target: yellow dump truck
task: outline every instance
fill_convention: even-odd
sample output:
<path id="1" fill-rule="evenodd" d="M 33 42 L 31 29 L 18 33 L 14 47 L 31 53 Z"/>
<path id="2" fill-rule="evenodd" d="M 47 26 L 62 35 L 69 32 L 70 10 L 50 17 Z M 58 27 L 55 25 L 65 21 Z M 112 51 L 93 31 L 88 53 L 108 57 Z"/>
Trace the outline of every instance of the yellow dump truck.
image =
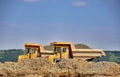
<path id="1" fill-rule="evenodd" d="M 97 58 L 104 56 L 105 56 L 105 54 L 103 50 L 99 49 L 76 49 L 73 43 L 71 42 L 54 42 L 50 44 L 50 45 L 54 47 L 54 55 L 50 55 L 49 58 L 49 59 L 51 62 L 58 61 L 64 58 L 64 59 L 73 58 L 83 58 L 89 61 L 94 59 Z"/>
<path id="2" fill-rule="evenodd" d="M 42 57 L 47 58 L 48 56 L 53 54 L 53 51 L 50 51 L 44 50 L 43 46 L 40 44 L 39 44 L 25 43 L 25 51 L 23 55 L 18 56 L 18 62 L 19 62 L 24 59 L 29 58 L 29 59 L 32 58 Z"/>
<path id="3" fill-rule="evenodd" d="M 105 56 L 105 54 L 103 50 L 99 49 L 76 49 L 73 43 L 71 42 L 54 42 L 50 44 L 50 45 L 54 47 L 53 51 L 50 51 L 44 50 L 43 46 L 40 44 L 31 44 L 29 43 L 25 44 L 25 48 L 27 49 L 27 53 L 25 55 L 21 55 L 18 57 L 18 61 L 20 61 L 25 58 L 30 58 L 43 57 L 48 58 L 49 61 L 54 62 L 60 61 L 62 59 L 77 58 L 83 58 L 87 60 L 90 60 L 104 56 Z"/>

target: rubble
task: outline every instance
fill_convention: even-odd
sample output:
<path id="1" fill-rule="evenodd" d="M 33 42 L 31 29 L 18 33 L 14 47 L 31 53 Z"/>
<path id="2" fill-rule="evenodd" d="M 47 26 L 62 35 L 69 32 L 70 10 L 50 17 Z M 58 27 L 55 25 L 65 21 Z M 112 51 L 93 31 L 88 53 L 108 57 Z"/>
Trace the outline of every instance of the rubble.
<path id="1" fill-rule="evenodd" d="M 38 58 L 34 59 L 25 59 L 21 62 L 10 62 L 0 63 L 0 77 L 120 77 L 120 65 L 116 63 L 112 62 L 104 62 L 106 61 L 100 62 L 88 62 L 83 59 L 67 59 L 69 60 L 64 59 L 59 62 L 55 63 L 52 63 L 47 60 L 48 59 L 42 58 Z"/>

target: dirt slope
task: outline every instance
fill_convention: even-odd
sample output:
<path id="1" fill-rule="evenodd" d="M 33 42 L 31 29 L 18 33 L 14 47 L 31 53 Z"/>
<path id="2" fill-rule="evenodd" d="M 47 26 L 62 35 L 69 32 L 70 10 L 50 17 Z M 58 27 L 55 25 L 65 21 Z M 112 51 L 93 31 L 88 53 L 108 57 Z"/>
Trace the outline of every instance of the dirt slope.
<path id="1" fill-rule="evenodd" d="M 116 63 L 112 62 L 86 62 L 85 60 L 81 59 L 73 59 L 65 60 L 65 59 L 59 62 L 54 64 L 50 63 L 47 59 L 42 58 L 38 58 L 36 59 L 26 59 L 21 62 L 10 62 L 0 63 L 0 77 L 120 77 L 120 65 Z"/>

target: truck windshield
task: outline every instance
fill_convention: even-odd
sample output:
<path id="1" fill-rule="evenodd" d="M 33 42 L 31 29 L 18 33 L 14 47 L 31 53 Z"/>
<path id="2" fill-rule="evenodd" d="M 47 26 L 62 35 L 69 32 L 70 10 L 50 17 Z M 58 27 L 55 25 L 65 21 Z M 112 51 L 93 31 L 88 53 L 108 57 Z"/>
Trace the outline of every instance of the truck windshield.
<path id="1" fill-rule="evenodd" d="M 61 48 L 59 47 L 55 47 L 54 50 L 55 53 L 60 53 L 61 52 Z"/>
<path id="2" fill-rule="evenodd" d="M 34 54 L 35 53 L 35 49 L 31 48 L 26 48 L 24 54 L 28 54 L 29 53 Z"/>
<path id="3" fill-rule="evenodd" d="M 29 47 L 28 49 L 27 47 L 24 52 L 24 54 L 28 54 L 30 51 Z"/>

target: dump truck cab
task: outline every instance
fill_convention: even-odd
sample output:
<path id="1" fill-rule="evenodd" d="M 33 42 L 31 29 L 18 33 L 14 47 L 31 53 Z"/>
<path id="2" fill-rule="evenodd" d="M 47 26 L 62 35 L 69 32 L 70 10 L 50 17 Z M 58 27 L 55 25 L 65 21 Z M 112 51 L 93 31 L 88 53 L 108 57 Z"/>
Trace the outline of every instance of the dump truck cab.
<path id="1" fill-rule="evenodd" d="M 24 59 L 36 58 L 39 57 L 48 58 L 49 55 L 53 54 L 53 51 L 50 51 L 44 50 L 43 46 L 40 44 L 26 43 L 25 44 L 25 50 L 23 55 L 18 56 L 18 62 L 22 61 Z"/>
<path id="2" fill-rule="evenodd" d="M 56 62 L 62 60 L 60 59 L 64 59 L 73 58 L 73 57 L 70 45 L 73 43 L 70 42 L 54 42 L 49 45 L 54 47 L 53 51 L 54 53 L 54 55 L 50 55 L 49 58 L 50 61 L 52 62 Z"/>
<path id="3" fill-rule="evenodd" d="M 40 50 L 44 50 L 42 49 L 42 45 L 38 44 L 35 44 L 25 43 L 25 49 L 24 54 L 19 56 L 18 59 L 18 61 L 20 61 L 27 58 L 32 58 L 41 57 L 41 55 Z"/>
<path id="4" fill-rule="evenodd" d="M 69 55 L 69 47 L 67 46 L 55 46 L 54 49 L 54 53 L 57 54 L 58 59 L 59 58 L 68 58 L 69 57 L 68 53 Z"/>

